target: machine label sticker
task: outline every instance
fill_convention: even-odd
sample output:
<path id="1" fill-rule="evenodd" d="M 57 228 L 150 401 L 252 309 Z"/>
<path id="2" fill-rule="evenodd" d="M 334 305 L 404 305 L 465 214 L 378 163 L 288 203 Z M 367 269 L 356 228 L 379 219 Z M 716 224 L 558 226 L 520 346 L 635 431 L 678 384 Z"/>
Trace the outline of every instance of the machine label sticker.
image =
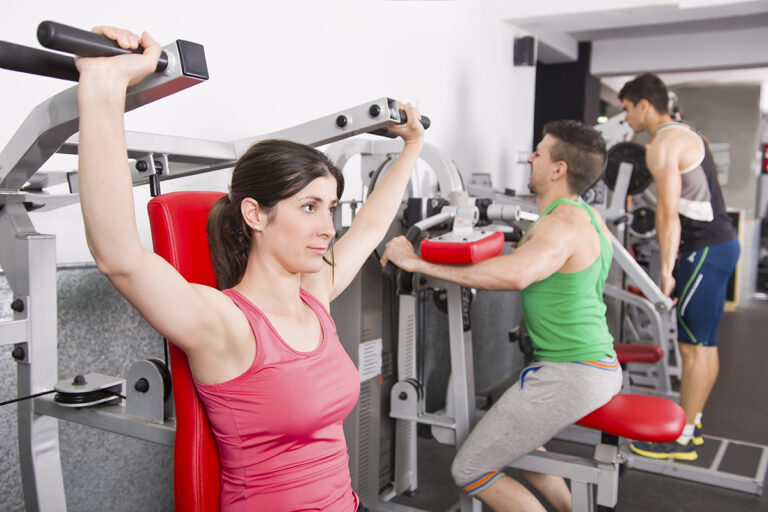
<path id="1" fill-rule="evenodd" d="M 381 374 L 382 368 L 382 338 L 376 339 L 364 342 L 359 345 L 358 370 L 361 382 L 365 381 Z"/>

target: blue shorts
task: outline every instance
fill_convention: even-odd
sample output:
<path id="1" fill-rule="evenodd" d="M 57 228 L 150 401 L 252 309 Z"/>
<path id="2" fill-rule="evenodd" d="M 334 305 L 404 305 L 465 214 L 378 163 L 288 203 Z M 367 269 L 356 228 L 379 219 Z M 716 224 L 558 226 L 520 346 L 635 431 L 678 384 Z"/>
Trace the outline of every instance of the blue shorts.
<path id="1" fill-rule="evenodd" d="M 736 238 L 727 242 L 682 253 L 674 276 L 676 281 L 675 294 L 678 298 L 677 307 L 678 341 L 701 346 L 717 346 L 717 330 L 723 314 L 728 282 L 740 255 L 740 246 Z"/>

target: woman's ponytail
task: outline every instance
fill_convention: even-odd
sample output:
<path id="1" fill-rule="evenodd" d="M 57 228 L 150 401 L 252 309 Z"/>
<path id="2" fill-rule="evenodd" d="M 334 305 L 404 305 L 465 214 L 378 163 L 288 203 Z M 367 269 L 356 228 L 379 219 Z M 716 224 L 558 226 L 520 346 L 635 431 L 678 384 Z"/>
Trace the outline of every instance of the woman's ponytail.
<path id="1" fill-rule="evenodd" d="M 239 205 L 232 202 L 227 194 L 214 203 L 210 211 L 207 226 L 209 249 L 219 288 L 224 289 L 231 288 L 241 280 L 245 272 L 250 248 L 251 237 L 250 232 L 241 215 Z"/>

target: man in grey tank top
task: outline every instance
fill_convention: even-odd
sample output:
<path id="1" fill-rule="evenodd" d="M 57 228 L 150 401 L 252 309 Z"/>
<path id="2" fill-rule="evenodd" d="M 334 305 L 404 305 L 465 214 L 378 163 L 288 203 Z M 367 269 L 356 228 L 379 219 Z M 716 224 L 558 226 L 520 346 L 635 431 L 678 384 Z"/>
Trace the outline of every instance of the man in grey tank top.
<path id="1" fill-rule="evenodd" d="M 733 271 L 740 252 L 736 231 L 727 214 L 711 153 L 704 137 L 686 125 L 673 121 L 668 109 L 669 96 L 665 85 L 656 75 L 645 73 L 625 84 L 619 93 L 629 125 L 636 132 L 646 131 L 652 138 L 646 154 L 647 164 L 656 184 L 657 200 L 655 221 L 660 257 L 661 290 L 665 295 L 677 297 L 678 341 L 682 362 L 680 401 L 686 415 L 686 427 L 678 440 L 667 443 L 631 443 L 630 448 L 637 453 L 651 458 L 693 460 L 697 458 L 696 447 L 704 442 L 701 432 L 702 412 L 718 374 L 717 330 L 723 313 L 728 280 Z"/>

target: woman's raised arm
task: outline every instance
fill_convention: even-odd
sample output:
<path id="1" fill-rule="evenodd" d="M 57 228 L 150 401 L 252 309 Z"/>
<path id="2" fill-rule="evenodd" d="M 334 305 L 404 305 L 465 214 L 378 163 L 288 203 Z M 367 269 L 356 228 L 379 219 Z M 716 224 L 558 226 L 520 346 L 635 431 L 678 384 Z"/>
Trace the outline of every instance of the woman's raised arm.
<path id="1" fill-rule="evenodd" d="M 186 351 L 196 351 L 203 345 L 225 337 L 234 306 L 219 290 L 190 284 L 166 261 L 141 245 L 135 220 L 134 204 L 123 123 L 126 89 L 154 71 L 161 48 L 146 32 L 140 38 L 130 32 L 110 27 L 97 27 L 94 31 L 115 40 L 124 48 L 144 47 L 144 53 L 95 58 L 77 58 L 76 64 L 80 72 L 78 98 L 80 111 L 79 172 L 80 197 L 88 246 L 98 267 L 155 329 Z"/>
<path id="2" fill-rule="evenodd" d="M 385 236 L 397 212 L 424 142 L 424 128 L 420 121 L 421 116 L 415 107 L 407 103 L 400 106 L 407 116 L 407 123 L 400 125 L 389 126 L 389 130 L 398 135 L 404 140 L 404 146 L 401 153 L 356 214 L 350 227 L 343 237 L 333 246 L 334 269 L 326 269 L 318 275 L 308 275 L 303 277 L 303 283 L 308 282 L 310 289 L 319 296 L 325 295 L 329 303 L 346 288 L 360 269 L 367 258 Z"/>

